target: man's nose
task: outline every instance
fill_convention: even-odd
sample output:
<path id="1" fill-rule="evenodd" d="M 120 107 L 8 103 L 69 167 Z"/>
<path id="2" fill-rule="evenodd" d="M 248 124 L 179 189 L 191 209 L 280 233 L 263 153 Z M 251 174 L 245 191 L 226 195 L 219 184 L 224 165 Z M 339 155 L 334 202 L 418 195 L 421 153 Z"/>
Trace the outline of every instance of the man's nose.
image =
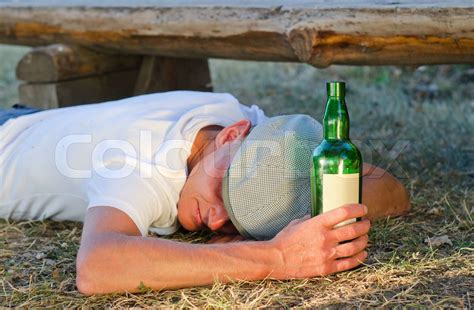
<path id="1" fill-rule="evenodd" d="M 207 226 L 213 231 L 215 231 L 219 229 L 223 226 L 228 222 L 229 218 L 228 214 L 223 205 L 219 204 L 216 204 L 211 207 L 209 211 L 209 216 Z"/>

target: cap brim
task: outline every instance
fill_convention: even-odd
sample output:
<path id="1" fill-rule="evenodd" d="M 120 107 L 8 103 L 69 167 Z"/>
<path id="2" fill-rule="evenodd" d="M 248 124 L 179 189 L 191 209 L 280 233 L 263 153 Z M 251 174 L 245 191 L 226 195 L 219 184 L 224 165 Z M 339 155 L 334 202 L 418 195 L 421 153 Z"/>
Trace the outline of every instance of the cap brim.
<path id="1" fill-rule="evenodd" d="M 241 235 L 247 238 L 251 238 L 254 239 L 240 224 L 238 220 L 236 218 L 231 205 L 229 193 L 229 168 L 226 172 L 224 177 L 222 181 L 222 195 L 224 206 L 227 212 L 232 223 L 236 228 Z"/>

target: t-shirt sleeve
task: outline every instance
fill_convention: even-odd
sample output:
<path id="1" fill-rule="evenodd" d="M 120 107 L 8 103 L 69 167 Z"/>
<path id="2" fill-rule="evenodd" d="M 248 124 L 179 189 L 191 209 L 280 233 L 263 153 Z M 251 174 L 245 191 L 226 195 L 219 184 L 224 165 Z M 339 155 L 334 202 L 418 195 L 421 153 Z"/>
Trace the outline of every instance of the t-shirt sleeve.
<path id="1" fill-rule="evenodd" d="M 164 206 L 163 201 L 160 201 L 159 189 L 152 179 L 142 177 L 136 170 L 123 176 L 115 176 L 107 170 L 95 172 L 87 186 L 88 208 L 100 206 L 109 206 L 121 210 L 131 218 L 138 228 L 143 236 L 148 235 L 148 229 L 152 223 L 156 221 L 167 213 Z"/>

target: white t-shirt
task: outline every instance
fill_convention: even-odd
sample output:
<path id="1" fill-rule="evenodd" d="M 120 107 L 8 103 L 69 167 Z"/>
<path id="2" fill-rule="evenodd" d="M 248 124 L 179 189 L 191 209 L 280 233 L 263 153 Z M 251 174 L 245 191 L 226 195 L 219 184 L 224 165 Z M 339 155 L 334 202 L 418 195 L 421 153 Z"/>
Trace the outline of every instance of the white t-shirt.
<path id="1" fill-rule="evenodd" d="M 10 120 L 0 127 L 0 218 L 41 220 L 45 219 L 83 221 L 87 208 L 98 206 L 110 206 L 122 210 L 132 219 L 144 236 L 149 229 L 159 234 L 169 234 L 175 232 L 178 226 L 176 205 L 188 173 L 186 163 L 191 151 L 192 144 L 199 130 L 208 125 L 228 126 L 242 119 L 248 119 L 254 124 L 258 124 L 266 118 L 262 110 L 256 106 L 248 107 L 240 104 L 233 96 L 226 94 L 180 91 L 140 96 L 111 102 L 70 107 L 40 112 Z"/>

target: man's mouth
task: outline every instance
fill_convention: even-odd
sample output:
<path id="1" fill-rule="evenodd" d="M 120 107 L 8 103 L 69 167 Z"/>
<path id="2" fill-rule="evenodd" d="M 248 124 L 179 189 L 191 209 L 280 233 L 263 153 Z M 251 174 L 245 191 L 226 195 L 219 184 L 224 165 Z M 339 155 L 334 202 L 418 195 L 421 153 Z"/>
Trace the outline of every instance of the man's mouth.
<path id="1" fill-rule="evenodd" d="M 196 207 L 195 216 L 195 222 L 198 227 L 199 228 L 200 228 L 204 225 L 203 224 L 200 211 L 199 205 L 197 203 Z"/>

